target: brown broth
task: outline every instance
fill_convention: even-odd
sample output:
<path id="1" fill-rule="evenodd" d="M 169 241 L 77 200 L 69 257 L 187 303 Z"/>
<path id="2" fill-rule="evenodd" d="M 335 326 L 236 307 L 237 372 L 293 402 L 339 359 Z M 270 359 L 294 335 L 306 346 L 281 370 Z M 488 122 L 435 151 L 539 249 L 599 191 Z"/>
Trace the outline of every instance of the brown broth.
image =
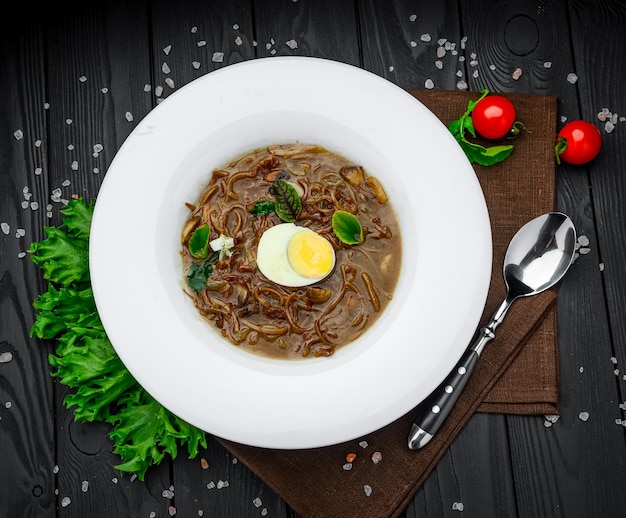
<path id="1" fill-rule="evenodd" d="M 253 353 L 273 358 L 294 359 L 315 356 L 330 356 L 337 348 L 352 342 L 372 326 L 392 298 L 401 267 L 401 238 L 396 215 L 379 182 L 360 167 L 341 156 L 318 146 L 305 144 L 288 144 L 256 150 L 213 172 L 212 177 L 196 203 L 188 205 L 191 213 L 182 231 L 184 276 L 188 278 L 193 261 L 202 266 L 203 262 L 193 258 L 188 249 L 189 235 L 205 222 L 209 225 L 212 240 L 223 234 L 234 239 L 232 254 L 219 260 L 212 253 L 207 260 L 215 265 L 205 287 L 198 292 L 188 287 L 187 291 L 201 314 L 230 342 Z M 283 222 L 275 213 L 254 217 L 249 211 L 258 201 L 273 201 L 269 188 L 277 174 L 301 189 L 302 211 L 295 225 L 309 227 L 330 241 L 336 253 L 336 266 L 328 277 L 310 287 L 290 288 L 274 283 L 261 274 L 256 265 L 257 244 L 265 229 Z M 345 245 L 332 231 L 331 218 L 337 208 L 356 214 L 364 230 L 365 241 L 358 245 Z"/>

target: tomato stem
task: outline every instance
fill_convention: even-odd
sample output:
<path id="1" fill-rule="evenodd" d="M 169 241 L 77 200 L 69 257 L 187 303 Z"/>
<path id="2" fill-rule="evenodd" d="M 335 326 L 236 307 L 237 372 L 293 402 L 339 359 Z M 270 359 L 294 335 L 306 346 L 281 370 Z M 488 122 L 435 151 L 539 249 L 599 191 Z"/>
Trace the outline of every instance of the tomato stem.
<path id="1" fill-rule="evenodd" d="M 559 166 L 561 163 L 560 155 L 566 150 L 567 146 L 567 141 L 564 137 L 560 137 L 557 141 L 555 147 L 555 149 L 556 161 Z"/>

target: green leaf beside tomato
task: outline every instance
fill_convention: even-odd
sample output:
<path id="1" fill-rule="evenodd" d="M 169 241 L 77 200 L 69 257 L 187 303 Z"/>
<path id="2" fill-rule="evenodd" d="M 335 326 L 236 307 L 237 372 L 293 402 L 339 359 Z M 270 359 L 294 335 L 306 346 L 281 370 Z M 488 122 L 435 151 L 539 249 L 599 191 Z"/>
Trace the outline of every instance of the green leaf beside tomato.
<path id="1" fill-rule="evenodd" d="M 466 136 L 466 133 L 475 138 L 477 135 L 476 130 L 472 116 L 472 113 L 476 108 L 488 95 L 489 91 L 485 89 L 481 91 L 481 97 L 475 101 L 470 100 L 464 113 L 460 118 L 452 121 L 447 126 L 465 153 L 470 162 L 485 166 L 490 166 L 503 161 L 513 152 L 513 145 L 499 145 L 486 147 L 468 140 Z"/>

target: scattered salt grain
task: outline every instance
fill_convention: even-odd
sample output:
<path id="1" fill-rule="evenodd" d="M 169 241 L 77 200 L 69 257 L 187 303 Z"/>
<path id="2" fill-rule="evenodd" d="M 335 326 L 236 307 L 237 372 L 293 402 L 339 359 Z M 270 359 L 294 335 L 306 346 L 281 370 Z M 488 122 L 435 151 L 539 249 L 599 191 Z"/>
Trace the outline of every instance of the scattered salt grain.
<path id="1" fill-rule="evenodd" d="M 190 32 L 196 34 L 198 30 L 197 26 L 193 26 L 190 30 Z"/>
<path id="2" fill-rule="evenodd" d="M 207 45 L 207 42 L 205 40 L 201 40 L 197 42 L 197 46 L 199 47 L 203 47 Z"/>
<path id="3" fill-rule="evenodd" d="M 604 126 L 604 129 L 606 133 L 611 133 L 615 128 L 615 126 L 613 122 L 611 121 L 607 121 Z"/>
<path id="4" fill-rule="evenodd" d="M 294 50 L 298 48 L 298 45 L 295 39 L 291 39 L 291 40 L 286 41 L 286 44 L 290 49 Z"/>
<path id="5" fill-rule="evenodd" d="M 70 506 L 71 501 L 70 497 L 64 497 L 61 501 L 61 506 L 63 507 L 67 507 L 69 504 Z"/>
<path id="6" fill-rule="evenodd" d="M 425 81 L 425 85 L 424 85 L 426 89 L 433 89 L 434 87 L 434 82 L 430 78 Z"/>
<path id="7" fill-rule="evenodd" d="M 544 68 L 548 69 L 552 67 L 552 63 L 551 61 L 547 61 L 543 63 Z"/>
<path id="8" fill-rule="evenodd" d="M 352 469 L 353 465 L 351 462 L 347 462 L 342 466 L 343 470 L 348 471 Z"/>
<path id="9" fill-rule="evenodd" d="M 446 51 L 445 48 L 442 47 L 438 47 L 436 52 L 437 58 L 442 58 L 446 55 Z"/>
<path id="10" fill-rule="evenodd" d="M 125 114 L 125 117 L 128 122 L 132 122 L 134 119 L 134 118 L 131 112 L 127 111 Z"/>
<path id="11" fill-rule="evenodd" d="M 42 143 L 43 142 L 39 139 L 35 141 L 35 147 L 41 147 Z"/>
<path id="12" fill-rule="evenodd" d="M 468 87 L 467 83 L 463 80 L 460 80 L 457 84 L 457 89 L 462 90 L 466 90 Z"/>
<path id="13" fill-rule="evenodd" d="M 170 499 L 174 497 L 174 493 L 172 490 L 166 489 L 164 491 L 163 489 L 162 496 L 165 498 Z"/>
<path id="14" fill-rule="evenodd" d="M 94 175 L 95 174 L 99 174 L 100 172 L 99 168 L 98 167 L 94 167 L 92 171 Z"/>
<path id="15" fill-rule="evenodd" d="M 193 61 L 192 64 L 193 68 L 197 70 L 200 68 L 201 64 L 201 63 L 197 61 Z"/>
<path id="16" fill-rule="evenodd" d="M 57 465 L 56 464 L 53 468 L 53 473 L 56 474 L 59 472 L 59 466 Z"/>
<path id="17" fill-rule="evenodd" d="M 5 235 L 8 235 L 10 232 L 10 226 L 8 223 L 4 222 L 3 221 L 0 225 L 0 228 Z"/>
<path id="18" fill-rule="evenodd" d="M 211 490 L 212 489 L 216 487 L 216 486 L 214 481 L 210 481 L 207 485 L 207 489 Z"/>
<path id="19" fill-rule="evenodd" d="M 109 90 L 107 89 L 109 88 L 103 87 L 101 90 L 101 91 L 103 94 L 107 94 Z"/>
<path id="20" fill-rule="evenodd" d="M 113 483 L 116 484 L 118 483 L 118 479 L 117 477 L 113 477 L 112 480 Z"/>
<path id="21" fill-rule="evenodd" d="M 581 247 L 578 251 L 580 255 L 586 255 L 590 253 L 591 251 L 591 249 L 587 247 Z"/>
<path id="22" fill-rule="evenodd" d="M 153 87 L 149 84 L 145 84 L 144 87 L 144 92 L 150 92 L 152 88 Z"/>
<path id="23" fill-rule="evenodd" d="M 67 147 L 67 149 L 71 151 L 75 149 L 74 145 L 73 144 L 69 144 Z"/>
<path id="24" fill-rule="evenodd" d="M 214 52 L 212 57 L 212 61 L 218 63 L 219 63 L 223 62 L 224 58 L 224 53 L 222 52 Z"/>
<path id="25" fill-rule="evenodd" d="M 71 125 L 73 121 L 71 118 L 67 118 L 65 121 L 67 125 Z"/>
<path id="26" fill-rule="evenodd" d="M 219 480 L 216 485 L 216 488 L 219 490 L 225 487 L 227 487 L 229 486 L 229 482 L 226 480 Z"/>
<path id="27" fill-rule="evenodd" d="M 172 71 L 167 63 L 168 62 L 163 62 L 162 67 L 162 71 L 164 74 L 168 74 Z"/>
<path id="28" fill-rule="evenodd" d="M 242 37 L 238 36 L 234 39 L 236 45 L 241 46 L 243 43 Z M 294 41 L 295 43 L 295 40 L 291 40 L 289 41 Z M 289 42 L 286 43 L 289 45 Z"/>
<path id="29" fill-rule="evenodd" d="M 424 42 L 430 42 L 431 40 L 432 39 L 430 34 L 426 33 L 420 36 L 420 40 Z"/>
<path id="30" fill-rule="evenodd" d="M 34 171 L 34 174 L 37 176 L 41 175 L 43 170 L 42 169 L 41 167 L 37 167 Z"/>
<path id="31" fill-rule="evenodd" d="M 172 516 L 176 515 L 176 508 L 173 506 L 169 506 L 168 508 L 168 512 L 170 516 Z"/>
<path id="32" fill-rule="evenodd" d="M 359 446 L 363 448 L 364 449 L 368 447 L 368 442 L 364 440 L 359 442 Z"/>
<path id="33" fill-rule="evenodd" d="M 50 108 L 50 104 L 46 102 L 45 102 L 43 106 L 45 110 L 48 110 Z"/>
<path id="34" fill-rule="evenodd" d="M 133 474 L 130 478 L 130 482 L 133 482 L 139 477 L 135 474 Z"/>
<path id="35" fill-rule="evenodd" d="M 436 68 L 440 70 L 443 69 L 443 62 L 440 60 L 436 60 L 435 63 Z"/>
<path id="36" fill-rule="evenodd" d="M 374 464 L 378 464 L 382 459 L 382 454 L 379 452 L 377 451 L 372 454 L 371 459 Z"/>
<path id="37" fill-rule="evenodd" d="M 24 135 L 22 130 L 21 129 L 17 129 L 13 134 L 16 140 L 18 140 L 18 141 L 22 139 Z"/>
<path id="38" fill-rule="evenodd" d="M 580 245 L 583 246 L 587 246 L 591 243 L 590 242 L 589 238 L 585 235 L 580 235 L 577 240 Z"/>
<path id="39" fill-rule="evenodd" d="M 79 169 L 79 165 L 78 161 L 74 160 L 71 165 L 71 169 L 74 171 L 77 171 Z"/>
<path id="40" fill-rule="evenodd" d="M 155 511 L 151 511 L 149 515 L 149 518 L 156 518 L 156 513 Z"/>
<path id="41" fill-rule="evenodd" d="M 103 149 L 104 149 L 102 144 L 95 144 L 94 143 L 93 148 L 94 153 L 99 153 L 103 151 Z"/>
<path id="42" fill-rule="evenodd" d="M 38 210 L 39 206 L 38 202 L 34 201 L 30 203 L 30 206 L 31 210 L 35 211 Z"/>
<path id="43" fill-rule="evenodd" d="M 412 14 L 409 16 L 409 20 L 412 22 L 416 21 L 417 17 L 417 15 L 416 14 Z"/>
<path id="44" fill-rule="evenodd" d="M 393 72 L 394 68 L 394 66 L 389 66 L 388 69 L 390 72 Z"/>
<path id="45" fill-rule="evenodd" d="M 515 80 L 518 80 L 522 75 L 522 69 L 518 67 L 512 74 L 512 78 Z"/>
<path id="46" fill-rule="evenodd" d="M 23 201 L 21 204 L 21 206 L 23 209 L 27 209 L 29 204 L 28 205 L 28 201 Z"/>
<path id="47" fill-rule="evenodd" d="M 160 86 L 156 86 L 155 90 L 155 94 L 158 98 L 159 97 L 162 95 L 163 91 L 163 87 L 159 85 Z"/>
<path id="48" fill-rule="evenodd" d="M 372 487 L 366 484 L 363 489 L 364 489 L 364 491 L 365 495 L 369 497 L 372 493 Z"/>
<path id="49" fill-rule="evenodd" d="M 463 71 L 461 70 L 457 70 L 456 75 L 456 76 L 460 78 L 463 77 Z"/>
<path id="50" fill-rule="evenodd" d="M 626 401 L 623 403 L 619 404 L 619 408 L 623 410 L 626 410 Z"/>
<path id="51" fill-rule="evenodd" d="M 574 73 L 569 73 L 567 76 L 567 81 L 572 84 L 574 84 L 577 82 L 578 78 L 578 76 Z"/>
<path id="52" fill-rule="evenodd" d="M 168 45 L 162 49 L 165 55 L 169 55 L 170 52 L 172 48 L 172 45 Z"/>
<path id="53" fill-rule="evenodd" d="M 81 488 L 82 492 L 87 493 L 88 491 L 89 486 L 89 482 L 87 480 L 83 480 L 81 484 Z"/>
<path id="54" fill-rule="evenodd" d="M 603 272 L 605 268 L 604 262 L 603 264 L 602 262 L 598 264 L 600 272 Z"/>
<path id="55" fill-rule="evenodd" d="M 0 363 L 8 363 L 13 360 L 13 356 L 11 352 L 2 352 L 4 353 L 0 353 Z"/>
<path id="56" fill-rule="evenodd" d="M 586 422 L 589 418 L 589 414 L 590 413 L 582 411 L 584 412 L 580 412 L 578 416 L 581 421 Z"/>
<path id="57" fill-rule="evenodd" d="M 172 89 L 176 88 L 175 87 L 175 84 L 173 80 L 173 79 L 169 78 L 165 78 L 165 83 Z"/>
<path id="58" fill-rule="evenodd" d="M 252 501 L 253 505 L 257 508 L 260 508 L 262 505 L 262 500 L 258 497 L 257 497 Z"/>
<path id="59" fill-rule="evenodd" d="M 83 83 L 87 81 L 87 77 L 83 75 L 84 76 L 80 76 L 79 79 L 80 82 Z"/>
<path id="60" fill-rule="evenodd" d="M 417 46 L 417 41 L 416 43 L 413 39 L 410 43 L 410 46 L 413 47 L 413 48 Z"/>
<path id="61" fill-rule="evenodd" d="M 463 512 L 464 508 L 464 504 L 461 502 L 454 502 L 452 506 L 452 510 L 456 510 L 462 512 Z"/>
<path id="62" fill-rule="evenodd" d="M 268 512 L 268 509 L 267 508 L 263 508 L 261 511 L 260 515 L 263 516 L 267 516 Z M 297 0 L 292 0 L 295 1 Z"/>

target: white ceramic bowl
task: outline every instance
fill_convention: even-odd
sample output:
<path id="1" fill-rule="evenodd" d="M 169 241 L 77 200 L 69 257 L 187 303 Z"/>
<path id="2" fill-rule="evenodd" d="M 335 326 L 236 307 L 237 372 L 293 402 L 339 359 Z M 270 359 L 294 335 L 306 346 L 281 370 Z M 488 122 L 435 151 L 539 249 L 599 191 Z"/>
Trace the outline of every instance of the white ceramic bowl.
<path id="1" fill-rule="evenodd" d="M 217 436 L 251 445 L 275 448 L 305 448 L 323 446 L 358 438 L 391 422 L 412 409 L 441 382 L 471 340 L 486 301 L 491 269 L 491 232 L 485 201 L 472 168 L 449 132 L 429 110 L 404 91 L 384 79 L 352 66 L 314 58 L 267 58 L 237 64 L 209 74 L 180 89 L 152 111 L 137 126 L 117 154 L 108 171 L 97 200 L 91 235 L 90 268 L 97 306 L 108 336 L 130 372 L 159 402 L 185 420 Z M 403 262 L 395 297 L 370 332 L 328 358 L 282 361 L 253 356 L 225 341 L 199 315 L 181 288 L 180 232 L 188 212 L 184 202 L 195 200 L 214 168 L 247 151 L 267 145 L 295 141 L 318 143 L 359 163 L 383 182 L 402 226 Z"/>

